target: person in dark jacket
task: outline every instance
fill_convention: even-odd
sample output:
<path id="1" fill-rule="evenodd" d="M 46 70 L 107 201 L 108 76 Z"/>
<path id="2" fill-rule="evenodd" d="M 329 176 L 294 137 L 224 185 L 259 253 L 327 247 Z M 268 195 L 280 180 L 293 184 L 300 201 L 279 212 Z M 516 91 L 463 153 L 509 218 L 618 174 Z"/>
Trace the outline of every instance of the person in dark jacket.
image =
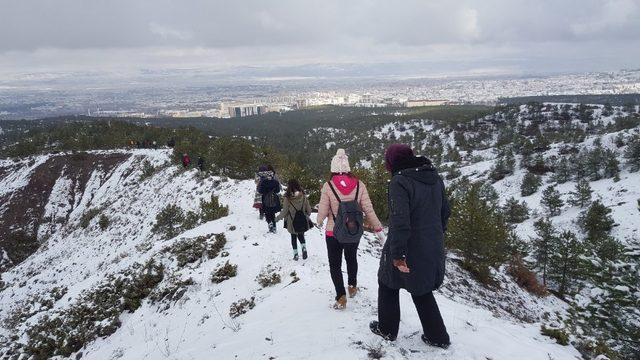
<path id="1" fill-rule="evenodd" d="M 450 339 L 435 299 L 433 293 L 443 282 L 445 270 L 444 236 L 450 212 L 443 181 L 432 164 L 427 158 L 415 156 L 411 148 L 402 144 L 393 144 L 387 150 L 385 156 L 386 167 L 393 175 L 388 188 L 389 210 L 389 233 L 382 251 L 378 275 L 379 288 L 378 295 L 378 321 L 371 322 L 370 327 L 371 331 L 389 340 L 395 340 L 398 334 L 400 318 L 399 289 L 405 289 L 411 294 L 423 328 L 422 340 L 429 345 L 446 348 L 450 345 Z"/>
<path id="2" fill-rule="evenodd" d="M 267 168 L 268 170 L 261 175 L 261 180 L 258 185 L 258 191 L 262 197 L 262 207 L 268 226 L 269 232 L 275 233 L 276 229 L 275 214 L 279 212 L 282 209 L 280 200 L 278 195 L 281 191 L 281 186 L 279 181 L 272 166 L 268 165 Z"/>
<path id="3" fill-rule="evenodd" d="M 198 166 L 199 171 L 204 171 L 204 169 L 205 165 L 204 160 L 202 156 L 199 156 L 198 159 L 197 164 L 197 168 Z"/>

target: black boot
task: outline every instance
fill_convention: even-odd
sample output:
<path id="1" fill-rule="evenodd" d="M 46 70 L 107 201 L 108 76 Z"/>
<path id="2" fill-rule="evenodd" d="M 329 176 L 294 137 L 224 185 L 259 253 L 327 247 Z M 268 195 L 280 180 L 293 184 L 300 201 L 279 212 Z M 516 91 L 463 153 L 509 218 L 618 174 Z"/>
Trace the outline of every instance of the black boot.
<path id="1" fill-rule="evenodd" d="M 396 339 L 390 335 L 384 334 L 379 328 L 379 322 L 377 321 L 371 321 L 369 325 L 370 329 L 372 333 L 381 337 L 386 340 L 393 341 Z"/>
<path id="2" fill-rule="evenodd" d="M 422 341 L 426 344 L 430 346 L 437 347 L 444 349 L 446 349 L 450 346 L 450 342 L 445 343 L 435 342 L 430 341 L 426 338 L 424 334 L 421 337 Z"/>
<path id="3" fill-rule="evenodd" d="M 308 256 L 306 249 L 303 249 L 302 252 L 302 259 L 305 260 L 309 257 Z"/>

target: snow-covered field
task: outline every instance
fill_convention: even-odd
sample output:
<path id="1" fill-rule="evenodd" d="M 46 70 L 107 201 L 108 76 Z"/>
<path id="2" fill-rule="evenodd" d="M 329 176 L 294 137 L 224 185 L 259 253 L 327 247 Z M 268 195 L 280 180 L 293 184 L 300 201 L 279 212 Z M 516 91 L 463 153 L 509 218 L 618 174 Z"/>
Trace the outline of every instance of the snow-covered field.
<path id="1" fill-rule="evenodd" d="M 164 167 L 152 176 L 140 181 L 141 163 L 145 158 L 157 166 L 169 160 L 170 152 L 163 150 L 134 150 L 131 157 L 105 178 L 96 177 L 81 195 L 74 194 L 76 200 L 69 202 L 60 201 L 69 180 L 61 176 L 47 207 L 47 214 L 55 214 L 57 209 L 69 214 L 66 224 L 58 228 L 47 228 L 50 237 L 40 250 L 21 264 L 1 275 L 7 287 L 0 293 L 0 317 L 4 318 L 35 295 L 45 293 L 55 286 L 68 288 L 68 293 L 48 310 L 34 308 L 34 315 L 18 328 L 23 329 L 45 313 L 68 306 L 81 291 L 90 288 L 111 274 L 153 257 L 165 263 L 165 271 L 183 279 L 192 278 L 195 282 L 178 302 L 155 304 L 146 301 L 136 312 L 121 314 L 122 325 L 113 335 L 94 341 L 81 351 L 84 359 L 365 359 L 370 349 L 381 348 L 387 358 L 402 359 L 575 359 L 580 356 L 573 347 L 556 345 L 553 340 L 540 335 L 540 322 L 527 323 L 474 304 L 449 289 L 436 295 L 453 344 L 448 350 L 429 348 L 421 342 L 419 322 L 409 295 L 404 292 L 401 297 L 403 315 L 399 339 L 393 343 L 384 341 L 368 332 L 368 323 L 376 317 L 378 245 L 369 234 L 363 240 L 359 254 L 359 284 L 361 291 L 356 298 L 350 300 L 345 311 L 332 310 L 333 288 L 330 279 L 323 234 L 315 229 L 306 234 L 310 258 L 296 262 L 292 260 L 289 235 L 279 223 L 279 234 L 266 234 L 266 227 L 252 207 L 254 182 L 200 177 L 195 170 L 185 171 L 176 167 Z M 213 191 L 230 209 L 229 216 L 203 224 L 167 241 L 160 240 L 150 232 L 156 215 L 166 204 L 177 204 L 186 211 L 198 209 L 200 199 L 207 199 Z M 178 268 L 161 250 L 179 240 L 213 233 L 226 233 L 227 243 L 224 249 L 229 255 Z M 537 299 L 520 290 L 519 297 L 527 299 L 523 307 L 552 313 L 565 311 L 562 304 L 551 298 Z M 112 221 L 107 230 L 101 231 L 95 218 L 85 230 L 77 225 L 81 217 L 90 208 L 99 208 Z M 212 271 L 227 260 L 238 265 L 238 275 L 217 285 L 209 281 Z M 275 268 L 282 278 L 282 283 L 263 289 L 255 280 L 256 276 L 267 267 Z M 228 315 L 230 305 L 239 299 L 255 297 L 255 308 L 232 320 Z M 467 276 L 452 263 L 448 268 L 458 276 Z M 11 336 L 11 330 L 3 326 L 0 335 Z M 2 182 L 0 191 L 11 191 L 8 183 Z M 19 341 L 24 342 L 27 336 L 20 332 Z M 292 283 L 292 272 L 301 280 Z"/>

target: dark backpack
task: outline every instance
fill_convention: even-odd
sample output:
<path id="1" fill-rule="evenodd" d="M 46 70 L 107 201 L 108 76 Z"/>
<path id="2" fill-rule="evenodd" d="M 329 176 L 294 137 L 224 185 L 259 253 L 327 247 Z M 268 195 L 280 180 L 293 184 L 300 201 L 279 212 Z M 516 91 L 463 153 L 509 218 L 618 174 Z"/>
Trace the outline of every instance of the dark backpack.
<path id="1" fill-rule="evenodd" d="M 275 209 L 280 207 L 280 203 L 279 196 L 274 192 L 276 191 L 270 191 L 264 195 L 262 203 L 264 208 Z"/>
<path id="2" fill-rule="evenodd" d="M 359 181 L 357 185 L 355 198 L 351 201 L 341 201 L 341 200 L 330 181 L 329 185 L 339 203 L 339 206 L 337 214 L 332 214 L 334 221 L 334 226 L 333 233 L 338 242 L 343 243 L 358 243 L 364 232 L 363 225 L 363 213 L 358 202 L 359 188 Z"/>
<path id="3" fill-rule="evenodd" d="M 291 205 L 295 211 L 294 217 L 289 214 L 292 219 L 292 223 L 293 229 L 295 233 L 303 233 L 307 231 L 311 228 L 312 224 L 303 210 L 304 206 L 304 199 L 303 202 L 303 206 L 301 209 L 297 209 L 290 201 L 290 205 Z"/>

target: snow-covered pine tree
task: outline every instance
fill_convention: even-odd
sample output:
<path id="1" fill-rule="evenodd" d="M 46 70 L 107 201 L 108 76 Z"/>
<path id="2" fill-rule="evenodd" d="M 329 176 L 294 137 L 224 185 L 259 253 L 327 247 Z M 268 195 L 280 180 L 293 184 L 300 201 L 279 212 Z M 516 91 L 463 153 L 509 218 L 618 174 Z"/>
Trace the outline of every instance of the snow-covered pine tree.
<path id="1" fill-rule="evenodd" d="M 525 201 L 519 202 L 513 197 L 512 198 L 507 199 L 505 203 L 502 207 L 502 211 L 505 217 L 505 221 L 512 224 L 521 223 L 529 218 L 529 209 Z"/>
<path id="2" fill-rule="evenodd" d="M 568 230 L 563 232 L 558 236 L 551 236 L 550 255 L 548 261 L 548 278 L 554 282 L 557 286 L 558 295 L 562 297 L 572 288 L 575 286 L 575 282 L 580 278 L 581 272 L 581 265 L 582 245 L 574 233 Z"/>
<path id="3" fill-rule="evenodd" d="M 547 218 L 541 218 L 534 223 L 534 226 L 537 237 L 533 239 L 532 246 L 533 246 L 532 250 L 536 263 L 536 267 L 542 271 L 543 285 L 546 285 L 546 281 L 549 258 L 553 250 L 552 245 L 555 241 L 556 234 L 556 230 L 551 221 Z"/>
<path id="4" fill-rule="evenodd" d="M 542 182 L 540 177 L 528 171 L 523 178 L 521 186 L 521 196 L 528 196 L 533 194 L 537 191 L 540 186 Z"/>
<path id="5" fill-rule="evenodd" d="M 565 183 L 571 180 L 572 175 L 570 167 L 569 162 L 565 156 L 563 156 L 556 162 L 554 170 L 553 180 L 560 184 Z"/>
<path id="6" fill-rule="evenodd" d="M 462 191 L 457 191 L 455 196 L 452 200 L 452 204 L 456 209 L 449 222 L 447 234 L 447 243 L 450 248 L 458 250 L 463 257 L 463 267 L 470 271 L 480 281 L 484 283 L 491 283 L 490 267 L 496 267 L 504 263 L 508 255 L 510 229 L 497 209 L 489 204 L 480 195 L 480 184 L 472 184 Z"/>
<path id="7" fill-rule="evenodd" d="M 586 179 L 579 179 L 576 185 L 575 191 L 571 192 L 570 195 L 569 204 L 573 206 L 578 206 L 582 208 L 589 204 L 591 200 L 592 196 L 592 190 L 589 181 Z"/>
<path id="8" fill-rule="evenodd" d="M 619 163 L 616 156 L 615 152 L 611 150 L 606 150 L 603 155 L 604 167 L 603 174 L 605 178 L 614 178 L 618 177 L 620 172 Z"/>
<path id="9" fill-rule="evenodd" d="M 640 136 L 636 135 L 629 142 L 625 151 L 624 156 L 626 158 L 626 162 L 632 172 L 640 171 Z"/>
<path id="10" fill-rule="evenodd" d="M 564 201 L 561 199 L 560 194 L 557 189 L 553 186 L 548 186 L 543 192 L 543 196 L 541 200 L 541 204 L 545 207 L 550 216 L 556 216 L 560 214 L 562 206 L 564 205 Z"/>

